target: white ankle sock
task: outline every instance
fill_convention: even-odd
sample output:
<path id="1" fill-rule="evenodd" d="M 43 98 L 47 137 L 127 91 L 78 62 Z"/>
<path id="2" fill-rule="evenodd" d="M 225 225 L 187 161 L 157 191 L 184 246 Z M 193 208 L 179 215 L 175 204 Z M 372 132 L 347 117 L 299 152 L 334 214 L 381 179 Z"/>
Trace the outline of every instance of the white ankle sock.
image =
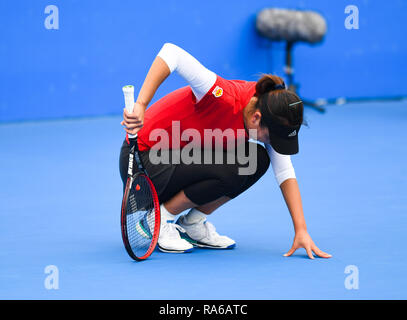
<path id="1" fill-rule="evenodd" d="M 161 204 L 160 208 L 161 220 L 161 224 L 163 223 L 167 223 L 168 221 L 173 222 L 175 219 L 176 217 L 177 216 L 171 213 L 165 208 L 164 204 Z"/>
<path id="2" fill-rule="evenodd" d="M 192 208 L 185 216 L 184 218 L 186 223 L 189 224 L 193 224 L 206 219 L 207 215 L 204 213 L 200 211 L 195 208 Z"/>

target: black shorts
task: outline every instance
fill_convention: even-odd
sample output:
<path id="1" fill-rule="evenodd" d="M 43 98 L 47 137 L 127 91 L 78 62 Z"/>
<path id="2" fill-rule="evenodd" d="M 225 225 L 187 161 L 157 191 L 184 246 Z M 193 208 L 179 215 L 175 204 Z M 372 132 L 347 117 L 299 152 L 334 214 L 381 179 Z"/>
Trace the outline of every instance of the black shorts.
<path id="1" fill-rule="evenodd" d="M 168 164 L 161 163 L 157 164 L 153 164 L 150 159 L 149 151 L 140 152 L 141 160 L 157 191 L 160 203 L 166 202 L 179 192 L 183 190 L 186 196 L 197 205 L 201 205 L 215 200 L 223 196 L 234 198 L 246 190 L 256 182 L 267 170 L 270 163 L 270 159 L 265 148 L 256 143 L 246 142 L 245 148 L 247 160 L 255 165 L 255 171 L 249 174 L 241 174 L 241 170 L 247 166 L 240 161 L 235 150 L 227 151 L 219 151 L 223 154 L 218 156 L 223 160 L 220 164 L 215 162 L 217 156 L 216 152 L 212 152 L 212 160 L 210 164 L 204 162 L 204 149 L 201 153 L 201 162 L 188 164 L 175 162 L 171 158 Z M 130 148 L 125 139 L 122 145 L 120 155 L 120 173 L 124 186 L 127 179 L 128 157 Z M 233 157 L 235 159 L 234 163 L 230 161 Z M 250 154 L 248 150 L 254 150 Z"/>

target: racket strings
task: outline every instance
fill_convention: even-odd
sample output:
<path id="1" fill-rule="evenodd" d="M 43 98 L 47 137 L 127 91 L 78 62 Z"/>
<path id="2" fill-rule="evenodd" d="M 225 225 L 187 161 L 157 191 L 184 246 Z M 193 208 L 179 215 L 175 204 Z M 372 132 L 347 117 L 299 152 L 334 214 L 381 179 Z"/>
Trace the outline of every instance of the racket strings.
<path id="1" fill-rule="evenodd" d="M 137 257 L 141 257 L 145 255 L 149 249 L 155 230 L 155 214 L 153 196 L 149 185 L 146 179 L 143 175 L 139 175 L 134 180 L 131 187 L 128 199 L 126 211 L 126 220 L 128 240 L 133 252 Z"/>

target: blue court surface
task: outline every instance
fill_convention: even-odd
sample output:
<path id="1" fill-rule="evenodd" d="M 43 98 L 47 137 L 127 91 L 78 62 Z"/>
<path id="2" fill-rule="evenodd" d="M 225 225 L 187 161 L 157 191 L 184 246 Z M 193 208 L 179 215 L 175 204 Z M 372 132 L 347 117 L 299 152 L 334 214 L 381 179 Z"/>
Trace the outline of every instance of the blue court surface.
<path id="1" fill-rule="evenodd" d="M 407 299 L 407 259 L 405 241 L 407 222 L 407 132 L 407 103 L 403 101 L 329 106 L 326 115 L 306 108 L 306 114 L 310 127 L 301 129 L 299 154 L 292 157 L 303 200 L 304 209 L 310 235 L 321 249 L 333 255 L 332 259 L 308 259 L 303 248 L 288 258 L 282 256 L 291 246 L 294 234 L 289 213 L 271 170 L 252 188 L 214 213 L 210 220 L 216 225 L 218 231 L 235 239 L 238 245 L 234 250 L 224 251 L 197 249 L 188 254 L 167 254 L 156 251 L 147 261 L 136 263 L 129 258 L 122 244 L 120 229 L 121 183 L 118 166 L 119 151 L 123 138 L 123 131 L 120 124 L 121 116 L 33 122 L 7 123 L 0 124 L 0 299 L 389 299 Z M 57 266 L 59 273 L 59 289 L 49 290 L 44 285 L 47 275 L 44 270 L 49 265 Z M 359 273 L 359 289 L 348 290 L 345 285 L 347 266 L 355 266 Z"/>

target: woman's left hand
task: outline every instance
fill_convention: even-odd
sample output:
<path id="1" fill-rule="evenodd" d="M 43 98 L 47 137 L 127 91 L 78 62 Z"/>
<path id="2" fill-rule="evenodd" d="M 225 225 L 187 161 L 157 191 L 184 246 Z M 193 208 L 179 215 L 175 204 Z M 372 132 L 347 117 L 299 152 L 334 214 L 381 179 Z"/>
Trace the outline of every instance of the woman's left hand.
<path id="1" fill-rule="evenodd" d="M 318 256 L 324 258 L 329 258 L 333 256 L 320 250 L 315 244 L 311 238 L 307 231 L 300 231 L 295 234 L 294 242 L 291 248 L 284 256 L 291 256 L 296 250 L 300 248 L 304 248 L 306 250 L 307 254 L 310 259 L 314 259 L 313 252 Z"/>

